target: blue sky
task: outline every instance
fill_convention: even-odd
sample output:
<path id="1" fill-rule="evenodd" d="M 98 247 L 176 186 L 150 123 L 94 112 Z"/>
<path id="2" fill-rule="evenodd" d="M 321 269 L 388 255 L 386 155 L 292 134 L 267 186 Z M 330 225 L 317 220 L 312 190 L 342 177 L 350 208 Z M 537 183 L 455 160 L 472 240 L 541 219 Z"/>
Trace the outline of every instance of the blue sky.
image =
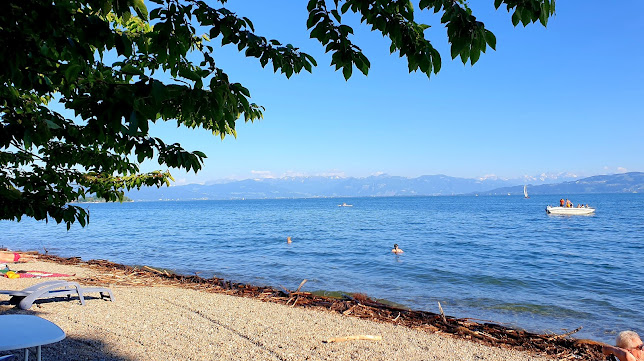
<path id="1" fill-rule="evenodd" d="M 338 175 L 361 177 L 382 173 L 411 177 L 434 174 L 471 178 L 493 175 L 509 178 L 546 173 L 572 173 L 582 176 L 644 170 L 644 127 L 642 107 L 644 76 L 641 65 L 644 54 L 644 1 L 630 0 L 617 3 L 594 0 L 570 0 L 557 2 L 557 13 L 546 28 L 536 24 L 514 28 L 505 8 L 495 11 L 492 0 L 471 1 L 475 14 L 497 36 L 497 51 L 488 50 L 474 67 L 450 59 L 445 29 L 439 23 L 440 17 L 430 12 L 418 15 L 420 21 L 433 26 L 426 33 L 443 57 L 442 71 L 430 79 L 420 73 L 408 73 L 405 60 L 389 52 L 389 41 L 353 19 L 348 22 L 355 30 L 354 40 L 373 64 L 367 77 L 356 71 L 349 81 L 329 66 L 330 57 L 315 40 L 309 39 L 306 27 L 306 1 L 288 2 L 258 0 L 230 1 L 226 7 L 253 20 L 257 34 L 292 44 L 315 57 L 319 64 L 312 74 L 303 73 L 288 79 L 269 68 L 263 69 L 255 59 L 248 59 L 229 46 L 217 50 L 217 64 L 233 79 L 251 90 L 252 100 L 266 108 L 263 120 L 253 123 L 237 122 L 237 138 L 229 137 L 222 141 L 207 131 L 178 129 L 175 122 L 153 127 L 153 135 L 180 142 L 187 149 L 204 151 L 208 156 L 203 170 L 197 174 L 173 170 L 177 184 L 210 182 L 219 179 L 239 179 L 293 175 Z M 158 169 L 158 164 L 145 163 L 142 170 Z"/>

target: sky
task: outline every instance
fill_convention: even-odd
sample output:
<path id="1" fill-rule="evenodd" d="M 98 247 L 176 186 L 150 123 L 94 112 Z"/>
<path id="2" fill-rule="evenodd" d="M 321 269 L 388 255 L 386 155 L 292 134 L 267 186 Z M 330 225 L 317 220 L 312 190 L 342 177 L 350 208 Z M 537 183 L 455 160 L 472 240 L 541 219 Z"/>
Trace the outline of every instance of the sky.
<path id="1" fill-rule="evenodd" d="M 409 177 L 438 174 L 469 178 L 492 176 L 514 178 L 530 175 L 568 173 L 583 176 L 644 170 L 644 72 L 641 67 L 644 56 L 644 0 L 628 0 L 617 3 L 595 0 L 558 0 L 556 15 L 545 28 L 539 24 L 512 27 L 510 14 L 502 7 L 495 11 L 492 0 L 470 1 L 474 14 L 497 36 L 497 51 L 489 49 L 474 66 L 450 59 L 446 30 L 440 23 L 440 15 L 417 11 L 417 21 L 432 25 L 425 35 L 441 53 L 443 65 L 439 74 L 429 78 L 421 73 L 409 73 L 405 59 L 389 53 L 389 41 L 353 17 L 346 20 L 356 33 L 352 39 L 372 62 L 368 77 L 356 71 L 348 82 L 330 66 L 330 56 L 316 40 L 309 38 L 306 26 L 306 1 L 288 1 L 245 0 L 228 2 L 225 6 L 237 14 L 252 19 L 257 34 L 291 44 L 314 56 L 319 64 L 311 73 L 302 73 L 289 79 L 281 74 L 274 74 L 270 65 L 263 69 L 255 58 L 246 58 L 232 46 L 217 48 L 216 62 L 230 77 L 250 90 L 253 102 L 265 107 L 264 118 L 253 123 L 237 122 L 237 138 L 230 136 L 223 140 L 204 130 L 177 129 L 175 122 L 157 125 L 151 131 L 169 142 L 180 142 L 187 150 L 201 150 L 208 155 L 202 170 L 197 174 L 171 169 L 177 184 L 204 183 L 218 180 L 294 176 L 337 175 L 349 177 L 364 177 L 381 173 Z M 142 167 L 143 172 L 165 167 L 147 161 Z"/>

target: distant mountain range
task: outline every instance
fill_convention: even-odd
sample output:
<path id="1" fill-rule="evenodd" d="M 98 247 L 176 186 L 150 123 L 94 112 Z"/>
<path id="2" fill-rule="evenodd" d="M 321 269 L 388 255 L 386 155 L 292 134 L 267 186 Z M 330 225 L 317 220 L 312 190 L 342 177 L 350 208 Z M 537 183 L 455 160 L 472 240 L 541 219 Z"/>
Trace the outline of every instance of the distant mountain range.
<path id="1" fill-rule="evenodd" d="M 148 188 L 127 192 L 127 196 L 137 201 L 170 200 L 216 200 L 239 199 L 292 198 L 393 196 L 428 196 L 473 194 L 490 195 L 523 194 L 523 184 L 528 184 L 530 194 L 624 193 L 644 192 L 644 173 L 634 172 L 621 174 L 597 176 L 580 179 L 567 176 L 557 178 L 560 183 L 553 184 L 553 177 L 540 176 L 521 179 L 505 180 L 494 177 L 475 179 L 452 177 L 441 175 L 430 175 L 413 178 L 383 175 L 362 178 L 344 177 L 296 177 L 261 179 L 253 179 L 206 185 L 193 184 L 189 185 L 157 188 Z"/>
<path id="2" fill-rule="evenodd" d="M 559 195 L 574 194 L 603 193 L 644 193 L 644 173 L 640 172 L 632 172 L 620 174 L 594 176 L 577 180 L 554 184 L 532 185 L 528 185 L 528 193 L 531 195 L 540 195 L 561 194 Z M 479 192 L 478 195 L 504 195 L 509 194 L 514 195 L 519 194 L 523 194 L 523 185 L 499 188 L 484 192 Z"/>

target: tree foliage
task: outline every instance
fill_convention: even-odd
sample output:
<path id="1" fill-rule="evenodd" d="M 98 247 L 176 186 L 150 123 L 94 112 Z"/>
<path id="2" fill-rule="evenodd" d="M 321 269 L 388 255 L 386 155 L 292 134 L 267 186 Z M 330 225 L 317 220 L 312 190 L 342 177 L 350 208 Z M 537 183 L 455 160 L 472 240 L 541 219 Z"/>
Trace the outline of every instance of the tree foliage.
<path id="1" fill-rule="evenodd" d="M 146 186 L 162 186 L 172 179 L 168 170 L 141 174 L 138 166 L 145 160 L 157 160 L 161 167 L 199 171 L 206 155 L 199 151 L 192 152 L 149 135 L 150 122 L 176 121 L 178 126 L 205 129 L 218 136 L 235 135 L 235 123 L 241 118 L 247 122 L 262 118 L 263 107 L 251 102 L 249 89 L 231 80 L 216 64 L 213 46 L 235 46 L 244 56 L 256 58 L 263 68 L 268 65 L 288 77 L 317 65 L 315 59 L 292 45 L 269 39 L 257 34 L 251 20 L 227 10 L 225 0 L 215 7 L 199 0 L 150 0 L 151 10 L 140 0 L 5 0 L 0 2 L 0 115 L 0 219 L 20 220 L 24 216 L 67 223 L 67 228 L 76 221 L 84 226 L 90 218 L 85 209 L 67 203 L 91 194 L 113 201 L 123 200 L 124 190 Z M 429 26 L 415 22 L 414 8 L 441 14 L 451 48 L 451 57 L 475 64 L 487 47 L 496 48 L 496 38 L 474 15 L 465 0 L 421 0 L 415 3 L 408 0 L 310 0 L 307 7 L 309 15 L 307 22 L 311 38 L 317 39 L 331 56 L 331 64 L 348 79 L 354 68 L 367 75 L 370 61 L 352 41 L 353 28 L 341 21 L 347 12 L 358 14 L 362 22 L 391 40 L 390 51 L 407 58 L 409 71 L 419 70 L 429 76 L 441 69 L 441 56 L 423 33 Z M 545 26 L 555 9 L 555 0 L 494 0 L 495 8 L 507 7 L 514 25 L 539 22 Z"/>

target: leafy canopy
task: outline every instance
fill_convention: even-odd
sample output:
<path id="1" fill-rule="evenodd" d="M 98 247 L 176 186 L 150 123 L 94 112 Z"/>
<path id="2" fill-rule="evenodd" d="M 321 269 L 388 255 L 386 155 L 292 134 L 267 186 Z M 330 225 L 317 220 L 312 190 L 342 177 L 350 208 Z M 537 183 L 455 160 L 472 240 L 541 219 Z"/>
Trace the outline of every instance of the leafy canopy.
<path id="1" fill-rule="evenodd" d="M 151 10 L 140 0 L 2 0 L 0 4 L 0 160 L 0 219 L 20 220 L 24 216 L 66 223 L 68 228 L 76 221 L 83 226 L 90 220 L 87 210 L 67 203 L 92 194 L 110 201 L 123 200 L 124 190 L 168 184 L 172 178 L 168 170 L 140 174 L 138 165 L 145 160 L 157 160 L 160 166 L 198 172 L 206 155 L 200 151 L 188 152 L 178 144 L 166 144 L 162 139 L 149 136 L 149 125 L 158 121 L 176 121 L 179 126 L 205 129 L 218 136 L 235 135 L 235 122 L 241 118 L 246 122 L 262 118 L 263 107 L 251 102 L 249 90 L 239 83 L 232 82 L 223 70 L 217 67 L 213 50 L 214 43 L 236 47 L 244 56 L 256 58 L 263 68 L 267 65 L 289 77 L 304 70 L 310 72 L 317 65 L 315 59 L 292 45 L 268 39 L 256 33 L 251 20 L 227 10 L 223 0 L 216 7 L 199 0 L 150 0 Z M 496 38 L 473 14 L 465 0 L 310 0 L 307 7 L 309 15 L 307 22 L 311 38 L 317 39 L 331 56 L 331 63 L 347 80 L 355 69 L 366 75 L 370 66 L 369 60 L 352 40 L 353 29 L 341 21 L 346 12 L 358 14 L 362 22 L 392 40 L 390 50 L 407 58 L 409 71 L 419 70 L 429 76 L 441 69 L 441 56 L 423 33 L 429 26 L 415 22 L 414 8 L 441 14 L 441 23 L 445 25 L 453 59 L 460 57 L 463 63 L 476 63 L 488 47 L 496 49 Z M 503 5 L 511 12 L 513 25 L 539 22 L 545 26 L 555 10 L 555 0 L 493 0 L 497 9 Z"/>

